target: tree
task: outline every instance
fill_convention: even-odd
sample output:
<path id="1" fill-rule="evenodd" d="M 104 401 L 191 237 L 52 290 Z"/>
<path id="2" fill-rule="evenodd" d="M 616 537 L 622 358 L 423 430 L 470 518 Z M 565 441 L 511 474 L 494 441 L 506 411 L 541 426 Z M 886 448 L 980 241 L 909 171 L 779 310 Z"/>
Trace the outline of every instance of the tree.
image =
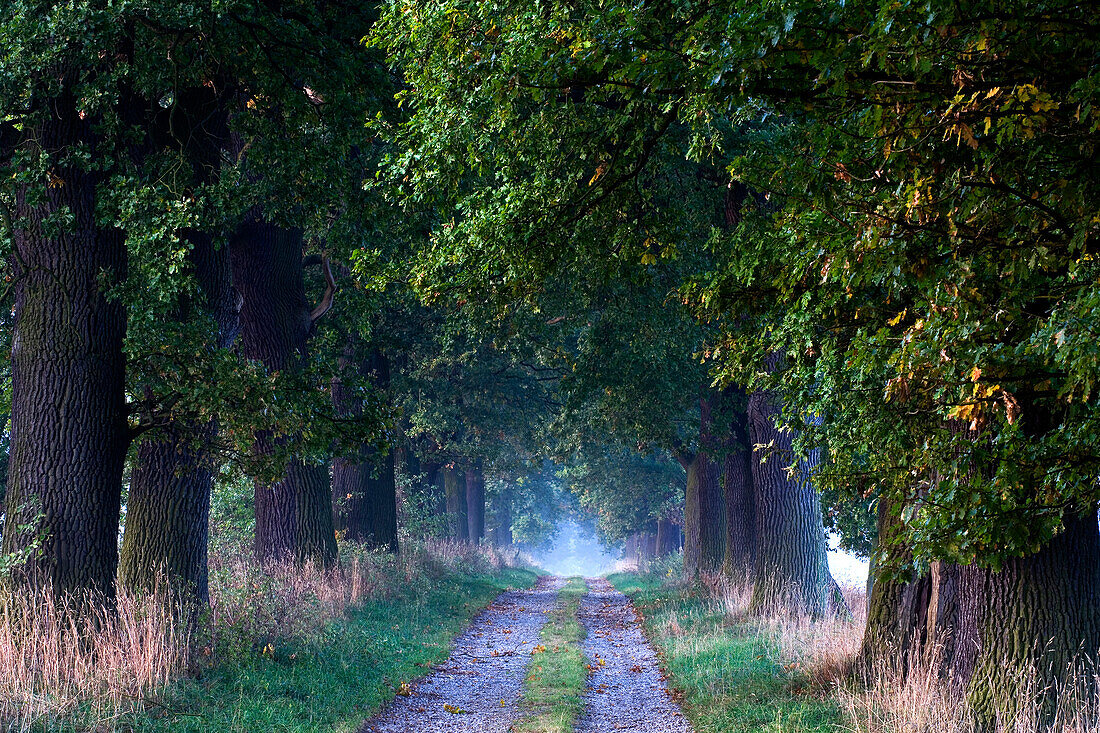
<path id="1" fill-rule="evenodd" d="M 398 530 L 395 473 L 395 450 L 393 446 L 382 455 L 363 445 L 360 450 L 348 457 L 337 457 L 332 468 L 332 487 L 336 527 L 346 539 L 364 542 L 391 552 L 398 552 Z M 362 376 L 369 377 L 377 388 L 386 389 L 389 382 L 389 363 L 382 351 L 376 347 L 364 357 L 361 346 L 351 339 L 345 349 L 344 360 L 346 369 L 357 369 Z M 363 412 L 357 394 L 345 387 L 342 379 L 333 384 L 333 398 L 338 410 L 346 415 L 355 415 Z"/>
<path id="2" fill-rule="evenodd" d="M 112 67 L 129 56 L 123 31 L 129 25 L 113 12 L 96 12 L 86 7 L 62 17 L 51 13 L 40 27 L 24 27 L 33 8 L 9 7 L 0 16 L 0 36 L 12 40 L 28 34 L 5 58 L 0 94 L 2 159 L 5 169 L 5 238 L 10 242 L 16 319 L 12 345 L 11 435 L 2 551 L 23 560 L 15 576 L 18 582 L 60 593 L 94 592 L 112 598 L 118 558 L 117 533 L 123 464 L 129 439 L 124 390 L 125 308 L 107 292 L 126 276 L 125 234 L 112 225 L 110 194 L 123 165 L 111 165 L 119 117 L 133 114 L 134 99 L 127 88 L 116 87 Z M 64 40 L 41 49 L 34 43 L 52 34 Z M 82 400 L 78 410 L 70 401 L 75 394 Z M 96 91 L 108 92 L 96 102 Z"/>
<path id="3" fill-rule="evenodd" d="M 162 410 L 145 425 L 134 456 L 126 502 L 125 532 L 120 552 L 119 580 L 132 590 L 152 587 L 162 573 L 168 576 L 172 587 L 190 596 L 187 606 L 192 609 L 204 607 L 208 600 L 207 554 L 210 495 L 217 461 L 214 450 L 218 422 L 210 417 L 196 418 L 195 414 L 170 416 L 170 410 Z M 180 233 L 180 244 L 187 247 L 187 270 L 195 282 L 193 293 L 185 284 L 163 309 L 164 317 L 179 324 L 179 335 L 186 335 L 185 344 L 200 363 L 209 352 L 229 348 L 237 336 L 240 299 L 232 286 L 228 249 L 217 244 L 212 233 L 191 228 Z M 214 183 L 220 167 L 220 155 L 229 138 L 228 113 L 225 107 L 226 90 L 200 86 L 176 91 L 177 108 L 155 117 L 150 137 L 156 146 L 177 152 L 180 163 L 191 171 L 190 187 L 194 196 L 202 196 L 204 187 Z M 158 337 L 143 327 L 156 319 L 145 317 L 130 329 L 129 342 L 143 341 L 143 348 Z M 146 385 L 143 390 L 148 403 L 156 402 L 154 386 Z M 140 389 L 141 378 L 130 377 L 131 389 Z"/>
<path id="4" fill-rule="evenodd" d="M 687 429 L 679 416 L 696 411 L 696 401 L 711 385 L 707 366 L 696 359 L 716 323 L 701 324 L 680 308 L 679 290 L 699 272 L 708 273 L 726 257 L 715 234 L 745 197 L 724 196 L 728 158 L 713 145 L 701 146 L 697 126 L 719 130 L 725 142 L 739 143 L 733 121 L 745 118 L 742 110 L 722 108 L 716 120 L 703 105 L 691 106 L 688 95 L 711 82 L 678 49 L 696 47 L 690 36 L 709 22 L 726 29 L 718 11 L 689 14 L 620 6 L 583 9 L 561 2 L 536 10 L 517 4 L 475 3 L 453 14 L 427 3 L 412 3 L 384 15 L 377 36 L 399 63 L 409 62 L 409 86 L 402 95 L 414 112 L 399 135 L 409 152 L 393 156 L 394 178 L 407 182 L 407 198 L 415 205 L 450 206 L 456 217 L 433 233 L 434 252 L 419 268 L 426 287 L 442 289 L 459 269 L 466 283 L 477 283 L 481 296 L 525 303 L 536 312 L 644 312 L 644 316 L 610 322 L 623 331 L 613 359 L 593 360 L 587 394 L 599 405 L 603 388 L 625 405 L 620 410 L 593 408 L 600 420 L 625 422 L 618 435 L 678 446 L 686 469 L 691 469 L 685 525 L 685 557 L 690 566 L 719 566 L 723 559 L 722 507 L 704 431 Z M 625 307 L 583 304 L 556 310 L 549 283 L 570 282 L 567 293 L 594 301 L 625 290 Z M 623 345 L 652 332 L 654 322 L 678 324 L 634 350 L 656 356 L 634 362 Z M 645 400 L 665 385 L 654 374 L 667 375 L 681 387 Z M 587 327 L 588 332 L 619 335 L 602 320 Z M 631 392 L 630 373 L 639 363 L 637 389 Z M 650 429 L 653 421 L 673 421 L 671 429 Z M 679 349 L 659 348 L 685 334 Z M 716 519 L 703 528 L 695 518 Z M 626 373 L 610 375 L 609 363 Z M 652 413 L 639 421 L 635 416 L 644 409 Z M 453 121 L 440 130 L 438 119 Z M 742 382 L 755 387 L 755 376 Z M 679 400 L 677 407 L 657 407 Z"/>

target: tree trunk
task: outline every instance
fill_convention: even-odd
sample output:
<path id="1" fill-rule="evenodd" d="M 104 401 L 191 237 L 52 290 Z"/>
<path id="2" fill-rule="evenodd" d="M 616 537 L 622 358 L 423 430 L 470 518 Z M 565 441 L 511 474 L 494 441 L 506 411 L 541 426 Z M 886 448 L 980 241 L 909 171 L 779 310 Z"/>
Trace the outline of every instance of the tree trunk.
<path id="1" fill-rule="evenodd" d="M 398 549 L 398 531 L 395 472 L 395 452 L 391 450 L 381 456 L 362 445 L 357 454 L 347 457 L 339 457 L 334 461 L 332 483 L 337 515 L 336 524 L 344 533 L 347 540 L 361 542 L 396 553 Z M 378 349 L 373 349 L 365 363 L 360 364 L 359 372 L 364 375 L 371 375 L 379 388 L 386 389 L 389 383 L 389 364 L 384 354 Z M 333 397 L 338 413 L 346 417 L 361 415 L 361 406 L 342 384 L 333 384 Z M 359 357 L 354 344 L 349 343 L 345 351 L 344 363 L 349 364 Z"/>
<path id="2" fill-rule="evenodd" d="M 1067 519 L 1065 531 L 1034 555 L 1006 560 L 999 572 L 980 567 L 933 562 L 929 571 L 907 582 L 885 577 L 875 578 L 861 656 L 866 674 L 887 664 L 904 677 L 912 665 L 938 663 L 943 676 L 954 683 L 970 704 L 978 731 L 1011 730 L 1016 714 L 1028 713 L 1033 700 L 1041 717 L 1050 718 L 1061 685 L 1100 648 L 1100 536 L 1093 513 Z M 880 537 L 897 537 L 904 529 L 897 512 L 880 505 Z M 893 543 L 896 552 L 907 553 L 903 543 Z"/>
<path id="3" fill-rule="evenodd" d="M 124 537 L 121 550 L 119 578 L 130 589 L 150 588 L 159 573 L 166 573 L 193 607 L 203 607 L 208 603 L 207 555 L 210 492 L 213 484 L 213 460 L 207 449 L 218 430 L 213 422 L 201 425 L 189 422 L 171 426 L 161 435 L 144 440 L 138 446 L 130 481 Z M 216 247 L 212 235 L 192 232 L 186 235 L 192 242 L 191 263 L 200 288 L 200 305 L 219 325 L 211 347 L 227 348 L 235 338 L 238 324 L 238 299 L 231 283 L 228 253 L 224 247 Z"/>
<path id="4" fill-rule="evenodd" d="M 201 427 L 193 426 L 185 432 L 172 428 L 165 430 L 158 439 L 143 441 L 138 447 L 131 475 L 124 536 L 120 556 L 119 579 L 124 586 L 132 590 L 152 588 L 160 574 L 164 574 L 173 589 L 191 609 L 203 608 L 209 601 L 207 558 L 210 495 L 213 479 L 209 456 L 205 450 L 195 448 L 195 444 L 208 443 L 214 436 L 213 424 Z"/>
<path id="5" fill-rule="evenodd" d="M 699 399 L 700 415 L 699 448 L 694 454 L 682 453 L 678 458 L 687 473 L 684 512 L 684 570 L 690 575 L 701 572 L 710 573 L 719 571 L 724 555 L 724 511 L 717 466 L 713 457 L 714 448 L 711 444 L 711 404 L 709 398 L 704 397 Z"/>
<path id="6" fill-rule="evenodd" d="M 301 368 L 313 322 L 304 290 L 302 260 L 302 236 L 300 231 L 280 228 L 257 218 L 250 218 L 241 225 L 229 243 L 235 284 L 242 297 L 240 346 L 242 357 L 261 361 L 270 372 Z M 327 565 L 336 559 L 336 545 L 332 515 L 331 488 L 326 467 L 309 464 L 295 458 L 288 464 L 284 478 L 270 485 L 257 482 L 254 493 L 256 520 L 255 553 L 260 561 L 289 557 L 298 561 L 312 560 Z M 263 430 L 257 437 L 257 452 L 270 454 L 276 444 L 295 443 L 296 436 L 275 436 Z"/>
<path id="7" fill-rule="evenodd" d="M 106 290 L 125 278 L 127 261 L 123 233 L 98 224 L 95 210 L 98 175 L 61 158 L 80 147 L 96 157 L 99 142 L 93 133 L 94 119 L 82 119 L 72 87 L 76 80 L 70 69 L 57 75 L 63 88 L 35 124 L 27 124 L 18 144 L 33 161 L 43 154 L 55 157 L 39 190 L 23 187 L 15 196 L 12 239 L 15 305 L 15 326 L 11 344 L 12 386 L 9 465 L 2 550 L 26 559 L 12 576 L 16 583 L 52 589 L 56 593 L 89 591 L 113 599 L 118 558 L 118 533 L 123 465 L 129 439 L 124 391 L 124 358 L 122 348 L 127 316 L 122 302 L 107 297 Z"/>
<path id="8" fill-rule="evenodd" d="M 506 489 L 496 498 L 493 509 L 495 524 L 493 532 L 493 543 L 498 546 L 509 546 L 513 544 L 511 526 L 512 522 L 510 489 Z"/>
<path id="9" fill-rule="evenodd" d="M 442 470 L 447 513 L 450 529 L 450 538 L 462 541 L 469 541 L 467 511 L 465 496 L 465 478 L 463 473 L 452 467 L 444 467 Z"/>
<path id="10" fill-rule="evenodd" d="M 468 533 L 469 542 L 478 545 L 485 534 L 485 482 L 483 473 L 479 462 L 466 471 L 465 480 Z"/>
<path id="11" fill-rule="evenodd" d="M 1094 510 L 1080 517 L 1067 517 L 1064 531 L 1034 555 L 1007 560 L 998 572 L 974 566 L 960 567 L 958 585 L 958 635 L 949 671 L 956 680 L 968 680 L 967 697 L 981 730 L 1011 729 L 1016 715 L 1027 710 L 1025 696 L 1021 694 L 1021 682 L 1034 681 L 1041 716 L 1047 717 L 1053 712 L 1059 685 L 1067 680 L 1067 673 L 1093 659 L 1100 646 L 1100 537 Z"/>
<path id="12" fill-rule="evenodd" d="M 956 583 L 958 567 L 947 563 L 933 563 L 929 571 L 911 578 L 898 577 L 896 572 L 884 575 L 886 568 L 907 566 L 911 561 L 911 553 L 906 542 L 899 507 L 886 499 L 880 499 L 878 511 L 877 557 L 875 561 L 876 573 L 868 603 L 868 615 L 861 650 L 862 671 L 870 682 L 877 672 L 888 669 L 903 678 L 913 666 L 935 661 L 925 655 L 934 649 L 942 662 L 953 654 L 957 607 Z"/>
<path id="13" fill-rule="evenodd" d="M 657 520 L 656 543 L 656 555 L 663 556 L 676 552 L 679 544 L 678 537 L 679 533 L 677 528 L 670 520 L 662 518 Z"/>
<path id="14" fill-rule="evenodd" d="M 778 396 L 763 392 L 755 392 L 748 399 L 748 433 L 752 444 L 770 446 L 753 452 L 750 464 L 756 511 L 756 559 L 754 567 L 754 587 L 749 611 L 805 613 L 813 617 L 823 616 L 831 609 L 835 584 L 828 570 L 824 529 L 819 498 L 809 478 L 816 461 L 815 455 L 796 461 L 792 447 L 793 431 L 779 429 L 776 424 L 781 412 Z M 788 474 L 787 468 L 795 462 L 793 474 Z"/>
<path id="15" fill-rule="evenodd" d="M 756 508 L 751 469 L 752 447 L 749 442 L 747 416 L 743 409 L 735 409 L 722 467 L 722 486 L 726 512 L 725 553 L 722 570 L 726 577 L 739 580 L 750 579 L 756 560 Z M 738 391 L 731 397 L 744 404 L 744 395 Z"/>
<path id="16" fill-rule="evenodd" d="M 444 486 L 444 479 L 443 466 L 435 461 L 424 461 L 423 479 L 426 489 L 430 492 L 426 498 L 431 503 L 429 507 L 432 516 L 439 517 L 445 517 L 447 513 L 447 507 L 446 494 Z"/>
<path id="17" fill-rule="evenodd" d="M 716 466 L 706 452 L 698 452 L 686 462 L 687 482 L 684 511 L 684 567 L 688 574 L 718 572 L 725 552 L 722 546 L 723 532 L 721 521 L 722 511 Z"/>

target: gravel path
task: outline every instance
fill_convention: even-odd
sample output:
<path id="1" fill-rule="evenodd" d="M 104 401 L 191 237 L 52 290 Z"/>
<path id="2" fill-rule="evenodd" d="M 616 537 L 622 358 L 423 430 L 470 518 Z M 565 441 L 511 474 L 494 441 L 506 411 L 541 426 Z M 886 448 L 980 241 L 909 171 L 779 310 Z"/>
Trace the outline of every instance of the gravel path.
<path id="1" fill-rule="evenodd" d="M 671 697 L 659 670 L 655 652 L 644 636 L 635 610 L 629 600 L 603 579 L 588 579 L 589 591 L 581 601 L 579 617 L 588 632 L 583 647 L 593 668 L 585 698 L 585 711 L 578 725 L 577 731 L 597 733 L 625 731 L 645 731 L 649 733 L 691 733 L 691 727 Z"/>
<path id="2" fill-rule="evenodd" d="M 410 695 L 397 697 L 379 716 L 364 723 L 359 733 L 396 733 L 442 731 L 461 733 L 504 733 L 519 716 L 518 704 L 531 649 L 538 643 L 540 631 L 564 581 L 559 578 L 541 578 L 532 590 L 504 592 L 474 620 L 469 629 L 456 639 L 454 652 L 433 674 L 413 685 Z"/>

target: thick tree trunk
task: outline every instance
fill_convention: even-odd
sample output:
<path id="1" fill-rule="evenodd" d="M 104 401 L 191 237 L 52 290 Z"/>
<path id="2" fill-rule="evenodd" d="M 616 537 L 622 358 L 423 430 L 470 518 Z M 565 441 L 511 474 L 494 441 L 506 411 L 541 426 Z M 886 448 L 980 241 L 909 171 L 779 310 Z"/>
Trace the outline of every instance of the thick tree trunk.
<path id="1" fill-rule="evenodd" d="M 172 589 L 192 608 L 202 608 L 208 601 L 207 549 L 210 496 L 213 480 L 209 454 L 193 445 L 213 439 L 213 424 L 203 428 L 193 427 L 184 434 L 171 428 L 164 431 L 158 439 L 144 441 L 138 447 L 131 475 L 124 537 L 120 556 L 119 579 L 125 587 L 136 590 L 151 588 L 162 573 L 171 584 Z"/>
<path id="2" fill-rule="evenodd" d="M 154 438 L 143 440 L 138 447 L 130 480 L 124 537 L 121 550 L 119 578 L 126 587 L 134 589 L 151 587 L 159 573 L 165 573 L 179 592 L 190 599 L 189 606 L 204 607 L 208 600 L 207 557 L 210 493 L 213 483 L 213 461 L 207 450 L 216 433 L 216 425 L 212 422 L 202 425 L 191 423 L 173 425 Z M 219 349 L 230 346 L 237 333 L 239 300 L 232 286 L 228 252 L 225 247 L 216 247 L 212 235 L 191 232 L 188 236 L 193 245 L 191 263 L 200 288 L 200 307 L 213 317 L 219 328 L 211 346 Z"/>
<path id="3" fill-rule="evenodd" d="M 339 498 L 341 520 L 340 525 L 348 540 L 368 543 L 372 546 L 394 552 L 398 551 L 398 542 L 394 469 L 394 456 L 392 451 L 382 456 L 375 456 L 375 461 L 338 459 L 334 462 L 333 473 L 334 494 Z"/>
<path id="4" fill-rule="evenodd" d="M 754 582 L 750 610 L 758 613 L 779 612 L 804 613 L 814 617 L 824 616 L 832 606 L 835 584 L 828 570 L 825 538 L 819 496 L 809 480 L 817 456 L 795 461 L 792 430 L 779 430 L 776 424 L 781 412 L 779 398 L 771 394 L 756 391 L 748 399 L 748 431 L 751 444 L 769 447 L 754 452 L 750 461 L 756 513 L 756 557 L 753 574 Z M 786 470 L 795 462 L 793 475 Z"/>
<path id="5" fill-rule="evenodd" d="M 958 567 L 947 563 L 933 563 L 929 571 L 909 578 L 888 574 L 874 579 L 868 605 L 868 615 L 861 651 L 862 671 L 870 682 L 875 674 L 885 670 L 904 677 L 912 666 L 934 662 L 928 655 L 933 649 L 942 661 L 951 657 L 954 646 L 957 606 L 956 586 Z M 879 504 L 876 572 L 908 565 L 912 555 L 906 543 L 899 507 L 884 498 Z"/>
<path id="6" fill-rule="evenodd" d="M 721 495 L 715 462 L 704 452 L 699 452 L 684 462 L 687 478 L 684 512 L 684 567 L 688 574 L 718 572 L 724 556 Z"/>
<path id="7" fill-rule="evenodd" d="M 656 545 L 656 523 L 652 522 L 646 526 L 646 528 L 643 533 L 644 543 L 643 545 L 645 558 L 647 562 L 657 558 Z"/>
<path id="8" fill-rule="evenodd" d="M 748 436 L 747 415 L 743 410 L 734 409 L 732 422 L 722 467 L 722 486 L 726 512 L 725 554 L 722 569 L 723 574 L 731 579 L 744 580 L 750 578 L 756 559 L 756 508 L 751 469 L 752 449 Z M 743 405 L 745 399 L 743 394 L 739 392 L 730 396 Z"/>
<path id="9" fill-rule="evenodd" d="M 1065 683 L 1067 672 L 1092 660 L 1100 646 L 1100 539 L 1094 510 L 1081 517 L 1067 517 L 1064 531 L 1033 556 L 1009 559 L 998 572 L 973 566 L 958 568 L 958 633 L 950 669 L 953 679 L 968 680 L 967 697 L 981 730 L 1011 729 L 1016 715 L 1027 711 L 1026 700 L 1021 694 L 1020 683 L 1034 680 L 1041 716 L 1052 713 L 1060 683 Z"/>
<path id="10" fill-rule="evenodd" d="M 118 560 L 118 532 L 123 464 L 129 438 L 124 393 L 124 359 L 122 347 L 127 317 L 122 303 L 107 297 L 106 290 L 126 276 L 126 254 L 123 233 L 97 224 L 95 211 L 97 175 L 60 158 L 79 147 L 96 156 L 97 146 L 92 119 L 82 119 L 72 88 L 75 81 L 66 71 L 58 75 L 63 88 L 39 121 L 26 127 L 19 143 L 30 160 L 37 160 L 42 153 L 56 157 L 38 193 L 25 188 L 16 194 L 12 236 L 15 304 L 15 327 L 12 339 L 12 391 L 9 465 L 2 550 L 26 559 L 12 576 L 17 583 L 52 589 L 56 593 L 89 591 L 113 598 Z"/>
<path id="11" fill-rule="evenodd" d="M 469 537 L 466 502 L 465 497 L 465 477 L 463 473 L 452 467 L 444 467 L 442 470 L 447 514 L 450 530 L 450 538 L 462 541 L 468 541 Z"/>
<path id="12" fill-rule="evenodd" d="M 260 361 L 272 372 L 298 368 L 306 354 L 307 341 L 312 330 L 311 310 L 304 291 L 302 260 L 302 236 L 300 231 L 284 229 L 252 217 L 242 224 L 231 240 L 230 248 L 235 286 L 242 296 L 240 347 L 243 357 Z M 310 560 L 330 565 L 336 558 L 336 545 L 332 515 L 331 488 L 326 467 L 308 464 L 294 458 L 289 464 L 283 479 L 271 485 L 257 483 L 254 492 L 256 516 L 255 554 L 262 561 L 287 557 L 300 561 Z M 295 436 L 273 436 L 265 431 L 257 436 L 257 449 L 261 454 L 270 452 L 276 443 L 295 442 Z"/>
<path id="13" fill-rule="evenodd" d="M 493 508 L 493 513 L 495 524 L 492 536 L 493 543 L 497 546 L 510 546 L 513 542 L 511 527 L 512 522 L 510 490 L 506 489 L 496 498 Z"/>
<path id="14" fill-rule="evenodd" d="M 479 544 L 485 534 L 485 482 L 480 463 L 466 471 L 465 480 L 468 535 L 469 541 L 474 544 Z"/>
<path id="15" fill-rule="evenodd" d="M 335 522 L 348 540 L 366 543 L 393 552 L 398 552 L 398 529 L 395 472 L 395 452 L 391 450 L 381 457 L 363 445 L 357 455 L 338 457 L 334 462 L 332 479 L 334 502 L 337 514 Z M 384 390 L 389 385 L 389 364 L 383 352 L 373 348 L 368 359 L 360 365 L 360 374 L 372 376 L 376 384 Z M 355 416 L 361 414 L 361 406 L 342 384 L 333 384 L 333 398 L 338 412 L 344 416 Z M 349 344 L 345 352 L 345 362 L 350 363 L 358 357 L 354 344 Z"/>
<path id="16" fill-rule="evenodd" d="M 942 676 L 954 683 L 970 704 L 978 731 L 1012 730 L 1015 715 L 1035 710 L 1048 717 L 1057 703 L 1056 696 L 1076 666 L 1086 663 L 1100 647 L 1100 538 L 1093 513 L 1067 519 L 1065 531 L 1034 555 L 1007 560 L 1000 570 L 933 562 L 928 572 L 907 582 L 879 576 L 874 583 L 862 653 L 865 675 L 885 666 L 904 676 L 913 664 L 938 664 Z M 904 529 L 896 512 L 880 507 L 880 531 L 883 537 L 897 536 Z M 903 543 L 895 543 L 896 552 L 907 553 Z"/>

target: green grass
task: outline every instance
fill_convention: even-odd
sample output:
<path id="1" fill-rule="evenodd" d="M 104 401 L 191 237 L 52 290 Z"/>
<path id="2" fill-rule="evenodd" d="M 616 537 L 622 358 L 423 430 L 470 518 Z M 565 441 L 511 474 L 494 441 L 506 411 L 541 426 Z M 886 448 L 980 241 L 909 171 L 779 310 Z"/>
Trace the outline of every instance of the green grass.
<path id="1" fill-rule="evenodd" d="M 528 570 L 507 569 L 491 575 L 449 575 L 432 582 L 429 588 L 409 589 L 395 597 L 370 602 L 352 611 L 349 618 L 328 624 L 321 637 L 300 648 L 282 647 L 269 656 L 259 654 L 208 670 L 200 679 L 184 679 L 167 688 L 131 727 L 136 731 L 205 733 L 330 731 L 334 733 L 351 732 L 395 695 L 402 684 L 431 672 L 431 665 L 442 661 L 449 655 L 453 638 L 466 627 L 471 618 L 505 588 L 531 587 L 536 575 Z"/>
<path id="2" fill-rule="evenodd" d="M 812 733 L 838 730 L 844 719 L 837 703 L 807 688 L 806 679 L 783 667 L 770 634 L 749 622 L 730 619 L 722 607 L 700 590 L 669 585 L 657 575 L 617 574 L 608 578 L 615 587 L 628 595 L 645 618 L 647 636 L 658 648 L 672 688 L 681 696 L 681 706 L 698 733 L 722 732 L 753 733 Z"/>
<path id="3" fill-rule="evenodd" d="M 572 731 L 583 708 L 583 697 L 588 676 L 586 662 L 580 643 L 585 637 L 585 630 L 578 618 L 579 604 L 587 589 L 583 579 L 575 577 L 570 579 L 560 592 L 558 601 L 541 633 L 541 652 L 532 654 L 524 684 L 524 696 L 521 702 L 522 717 L 512 728 L 513 733 L 566 733 Z"/>

